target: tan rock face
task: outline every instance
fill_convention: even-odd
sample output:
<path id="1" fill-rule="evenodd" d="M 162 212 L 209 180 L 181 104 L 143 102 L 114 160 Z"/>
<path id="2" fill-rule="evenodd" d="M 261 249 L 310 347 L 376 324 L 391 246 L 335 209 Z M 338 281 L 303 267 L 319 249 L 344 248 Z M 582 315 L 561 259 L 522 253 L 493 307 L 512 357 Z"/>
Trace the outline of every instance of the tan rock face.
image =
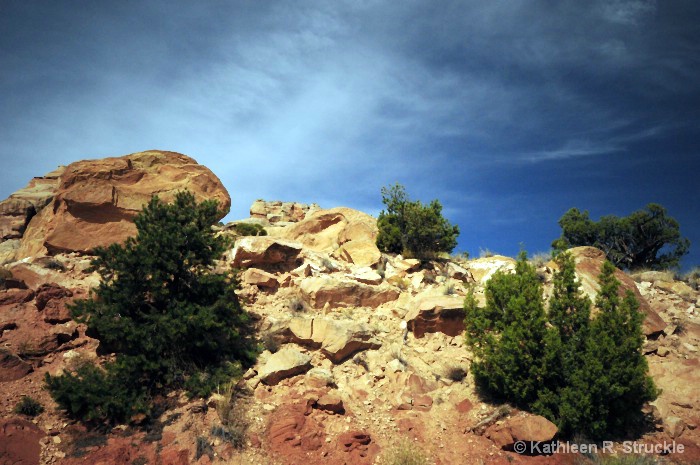
<path id="1" fill-rule="evenodd" d="M 245 271 L 242 276 L 242 281 L 247 284 L 256 286 L 270 290 L 276 290 L 279 286 L 279 282 L 274 275 L 258 269 L 250 268 Z"/>
<path id="2" fill-rule="evenodd" d="M 348 279 L 336 279 L 328 277 L 308 277 L 301 282 L 300 289 L 303 296 L 315 308 L 322 308 L 328 303 L 329 308 L 346 307 L 376 307 L 387 302 L 396 300 L 400 294 L 395 288 L 385 284 L 375 286 L 364 284 Z"/>
<path id="3" fill-rule="evenodd" d="M 320 209 L 320 207 L 316 204 L 309 205 L 296 202 L 266 201 L 258 198 L 251 206 L 250 211 L 250 217 L 274 223 L 299 222 Z"/>
<path id="4" fill-rule="evenodd" d="M 234 268 L 242 268 L 257 267 L 269 271 L 289 271 L 294 269 L 301 265 L 298 257 L 302 249 L 301 244 L 291 241 L 263 236 L 256 236 L 254 237 L 245 237 L 238 240 L 235 247 L 232 252 L 232 261 L 231 266 Z"/>
<path id="5" fill-rule="evenodd" d="M 419 297 L 412 304 L 410 309 L 405 318 L 408 324 L 408 328 L 414 333 L 415 337 L 419 338 L 423 337 L 425 333 L 441 332 L 450 336 L 456 336 L 460 334 L 464 331 L 464 319 L 465 315 L 463 307 L 464 298 L 456 296 L 429 296 Z"/>
<path id="6" fill-rule="evenodd" d="M 123 241 L 137 231 L 132 219 L 156 193 L 164 202 L 171 202 L 177 192 L 187 189 L 194 193 L 198 201 L 213 199 L 219 202 L 222 218 L 230 209 L 230 197 L 219 179 L 207 168 L 198 164 L 192 158 L 173 152 L 149 151 L 119 157 L 75 162 L 66 167 L 57 177 L 58 185 L 50 203 L 32 218 L 23 236 L 16 258 L 61 252 L 87 252 L 96 247 Z"/>
<path id="7" fill-rule="evenodd" d="M 270 356 L 266 363 L 259 371 L 260 378 L 263 383 L 269 385 L 277 385 L 281 380 L 307 372 L 311 367 L 311 357 L 296 350 L 287 348 L 281 350 Z"/>
<path id="8" fill-rule="evenodd" d="M 332 208 L 334 209 L 321 210 L 313 214 L 302 221 L 284 229 L 280 234 L 284 238 L 302 243 L 304 247 L 315 251 L 331 253 L 347 242 L 359 240 L 374 242 L 378 233 L 376 219 L 362 212 L 344 207 Z"/>
<path id="9" fill-rule="evenodd" d="M 340 363 L 359 351 L 379 348 L 382 344 L 374 337 L 374 333 L 365 324 L 348 321 L 340 321 L 317 317 L 315 318 L 294 318 L 289 325 L 289 329 L 292 335 L 292 340 L 301 344 L 320 349 L 333 363 Z"/>
<path id="10" fill-rule="evenodd" d="M 343 260 L 354 265 L 363 267 L 376 265 L 381 259 L 381 253 L 377 247 L 374 240 L 366 239 L 358 239 L 347 242 L 342 245 L 333 253 L 333 257 Z"/>
<path id="11" fill-rule="evenodd" d="M 577 247 L 569 250 L 574 258 L 576 265 L 576 273 L 584 293 L 588 295 L 592 302 L 594 302 L 600 288 L 598 280 L 605 258 L 604 252 L 596 248 L 590 247 Z M 646 300 L 641 294 L 637 288 L 634 281 L 630 277 L 620 270 L 615 270 L 615 277 L 621 284 L 619 291 L 620 296 L 624 296 L 627 290 L 632 291 L 640 304 L 640 309 L 646 316 L 644 323 L 643 330 L 646 335 L 658 333 L 664 330 L 666 324 L 650 306 Z M 554 262 L 550 262 L 550 266 Z"/>
<path id="12" fill-rule="evenodd" d="M 467 266 L 468 270 L 476 283 L 483 285 L 492 277 L 494 273 L 500 270 L 507 272 L 514 272 L 516 262 L 513 258 L 497 255 L 490 257 L 482 258 L 470 261 Z"/>
<path id="13" fill-rule="evenodd" d="M 61 167 L 44 176 L 32 179 L 26 187 L 12 194 L 5 200 L 0 203 L 0 241 L 21 238 L 28 223 L 33 216 L 47 205 L 53 198 L 59 183 L 59 178 L 65 169 Z"/>

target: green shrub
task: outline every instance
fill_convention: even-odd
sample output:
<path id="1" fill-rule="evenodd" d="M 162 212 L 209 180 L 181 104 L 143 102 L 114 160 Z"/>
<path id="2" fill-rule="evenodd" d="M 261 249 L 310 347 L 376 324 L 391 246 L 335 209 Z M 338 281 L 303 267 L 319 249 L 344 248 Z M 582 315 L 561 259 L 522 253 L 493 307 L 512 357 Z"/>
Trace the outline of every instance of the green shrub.
<path id="1" fill-rule="evenodd" d="M 238 423 L 231 426 L 216 425 L 211 428 L 211 435 L 231 444 L 235 449 L 241 449 L 245 446 L 246 434 L 246 429 L 240 424 Z"/>
<path id="2" fill-rule="evenodd" d="M 214 451 L 212 446 L 207 438 L 203 436 L 198 436 L 196 439 L 196 443 L 195 460 L 199 460 L 203 455 L 207 455 L 211 461 L 214 456 Z"/>
<path id="3" fill-rule="evenodd" d="M 613 215 L 604 216 L 597 222 L 591 220 L 588 211 L 582 212 L 575 208 L 570 209 L 558 220 L 562 230 L 562 236 L 551 244 L 555 249 L 562 250 L 577 246 L 594 246 L 604 251 L 608 259 L 617 267 L 633 270 L 644 268 L 659 270 L 677 267 L 682 256 L 688 253 L 690 243 L 688 239 L 681 237 L 678 222 L 667 214 L 665 208 L 660 205 L 651 203 L 643 209 L 621 218 Z"/>
<path id="4" fill-rule="evenodd" d="M 116 359 L 101 369 L 88 364 L 58 377 L 46 376 L 47 387 L 58 404 L 74 416 L 87 420 L 126 420 L 136 413 L 148 413 L 150 397 L 171 389 L 186 388 L 191 395 L 206 396 L 216 387 L 241 372 L 241 362 L 250 363 L 254 357 L 247 314 L 242 309 L 235 294 L 236 282 L 226 275 L 212 272 L 214 261 L 221 257 L 227 245 L 225 239 L 214 235 L 211 227 L 220 215 L 215 201 L 197 203 L 192 193 L 177 193 L 174 204 L 164 204 L 155 196 L 135 220 L 138 234 L 124 243 L 96 249 L 93 264 L 102 278 L 93 299 L 77 301 L 71 309 L 73 318 L 88 325 L 88 331 L 100 340 L 101 350 L 116 353 Z"/>
<path id="5" fill-rule="evenodd" d="M 29 396 L 24 395 L 21 399 L 15 406 L 13 410 L 14 413 L 34 417 L 40 414 L 44 411 L 44 407 L 35 399 Z"/>
<path id="6" fill-rule="evenodd" d="M 237 234 L 241 236 L 267 236 L 267 232 L 262 225 L 255 223 L 239 223 L 234 226 L 234 228 Z"/>
<path id="7" fill-rule="evenodd" d="M 467 370 L 460 366 L 451 366 L 447 368 L 445 373 L 445 377 L 455 382 L 461 382 L 466 378 L 467 374 Z"/>
<path id="8" fill-rule="evenodd" d="M 65 265 L 61 262 L 55 259 L 49 259 L 43 264 L 44 268 L 57 271 L 65 271 L 66 269 Z"/>
<path id="9" fill-rule="evenodd" d="M 528 264 L 524 252 L 517 262 L 515 274 L 496 273 L 486 286 L 486 307 L 479 308 L 472 293 L 465 300 L 467 340 L 475 355 L 472 370 L 479 387 L 520 407 L 542 415 L 555 422 L 564 435 L 579 433 L 595 438 L 625 431 L 641 418 L 641 406 L 656 397 L 657 391 L 648 373 L 646 361 L 641 353 L 643 314 L 638 311 L 638 303 L 629 291 L 623 299 L 618 296 L 619 283 L 614 276 L 614 267 L 609 261 L 603 266 L 599 279 L 601 287 L 595 304 L 600 312 L 591 320 L 591 303 L 581 292 L 576 278 L 573 258 L 566 253 L 557 256 L 559 270 L 554 277 L 554 287 L 548 314 L 544 313 L 542 290 L 533 266 Z"/>
<path id="10" fill-rule="evenodd" d="M 422 259 L 432 258 L 439 252 L 450 252 L 456 247 L 459 230 L 458 226 L 452 225 L 442 215 L 442 206 L 439 201 L 434 200 L 429 204 L 425 205 L 418 201 L 410 201 L 404 187 L 397 184 L 388 188 L 381 188 L 382 200 L 387 209 L 380 212 L 378 219 L 379 232 L 377 238 L 377 246 L 382 252 L 402 254 Z"/>
<path id="11" fill-rule="evenodd" d="M 290 310 L 295 313 L 300 313 L 306 311 L 306 303 L 301 297 L 295 296 L 289 299 L 287 307 Z"/>

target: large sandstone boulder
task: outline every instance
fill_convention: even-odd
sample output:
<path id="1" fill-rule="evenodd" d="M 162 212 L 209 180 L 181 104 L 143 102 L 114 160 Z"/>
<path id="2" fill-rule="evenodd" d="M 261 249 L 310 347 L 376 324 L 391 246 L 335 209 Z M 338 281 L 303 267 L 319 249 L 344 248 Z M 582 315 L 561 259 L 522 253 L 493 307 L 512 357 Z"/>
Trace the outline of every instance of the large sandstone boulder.
<path id="1" fill-rule="evenodd" d="M 230 197 L 220 180 L 207 168 L 198 164 L 194 159 L 178 153 L 158 151 L 147 151 L 120 157 L 81 161 L 70 164 L 57 177 L 58 185 L 49 204 L 35 215 L 26 227 L 16 258 L 63 252 L 87 252 L 98 246 L 106 246 L 115 242 L 121 242 L 136 232 L 133 219 L 154 194 L 166 202 L 172 201 L 176 193 L 186 189 L 194 193 L 198 201 L 213 199 L 219 201 L 221 217 L 225 216 L 230 207 Z"/>
<path id="2" fill-rule="evenodd" d="M 374 332 L 365 324 L 348 321 L 341 321 L 324 318 L 300 318 L 293 318 L 289 325 L 289 330 L 292 336 L 292 340 L 300 344 L 318 348 L 334 363 L 340 363 L 359 351 L 378 348 L 382 345 L 374 336 Z"/>
<path id="3" fill-rule="evenodd" d="M 568 250 L 574 258 L 576 266 L 576 274 L 584 293 L 594 302 L 600 288 L 598 280 L 603 264 L 606 258 L 602 250 L 592 247 L 578 247 Z M 646 316 L 643 327 L 643 330 L 646 335 L 656 334 L 662 332 L 667 325 L 656 312 L 655 313 L 639 291 L 633 279 L 620 270 L 615 270 L 615 277 L 621 284 L 619 291 L 620 296 L 624 296 L 627 290 L 632 291 L 640 305 L 640 309 Z M 555 262 L 551 262 L 547 265 L 556 268 Z"/>
<path id="4" fill-rule="evenodd" d="M 449 336 L 456 336 L 460 334 L 464 331 L 464 320 L 465 314 L 463 306 L 464 302 L 464 298 L 457 296 L 429 296 L 418 296 L 411 306 L 405 317 L 408 324 L 408 328 L 413 332 L 415 337 L 419 338 L 423 337 L 425 333 L 441 332 Z"/>
<path id="5" fill-rule="evenodd" d="M 324 277 L 308 277 L 302 280 L 300 287 L 303 297 L 315 308 L 323 308 L 327 303 L 329 308 L 346 307 L 370 307 L 375 308 L 387 302 L 396 300 L 400 294 L 398 290 L 388 284 L 374 285 L 365 284 L 346 278 L 334 278 L 326 276 Z"/>
<path id="6" fill-rule="evenodd" d="M 289 348 L 285 348 L 270 356 L 265 364 L 259 371 L 260 380 L 265 384 L 270 385 L 277 385 L 281 380 L 307 372 L 311 367 L 311 357 L 296 350 Z"/>
<path id="7" fill-rule="evenodd" d="M 352 241 L 367 241 L 374 242 L 378 233 L 376 219 L 371 216 L 359 211 L 344 207 L 317 211 L 303 220 L 291 226 L 282 229 L 279 233 L 281 237 L 302 243 L 304 247 L 319 252 L 332 253 L 345 243 Z"/>
<path id="8" fill-rule="evenodd" d="M 237 242 L 232 252 L 231 266 L 234 268 L 245 268 L 256 267 L 264 270 L 275 271 L 289 271 L 298 267 L 301 263 L 299 256 L 302 249 L 302 245 L 296 242 L 264 236 L 241 237 Z"/>

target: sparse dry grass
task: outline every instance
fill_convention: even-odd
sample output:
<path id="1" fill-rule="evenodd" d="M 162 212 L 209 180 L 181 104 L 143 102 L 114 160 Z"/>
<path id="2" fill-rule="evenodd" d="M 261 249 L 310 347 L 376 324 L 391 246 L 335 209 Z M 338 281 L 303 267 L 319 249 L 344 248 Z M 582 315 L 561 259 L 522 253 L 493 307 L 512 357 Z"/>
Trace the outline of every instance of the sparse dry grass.
<path id="1" fill-rule="evenodd" d="M 419 446 L 412 441 L 406 438 L 403 438 L 390 448 L 383 454 L 381 463 L 384 465 L 427 465 L 430 463 L 428 459 L 424 454 Z"/>

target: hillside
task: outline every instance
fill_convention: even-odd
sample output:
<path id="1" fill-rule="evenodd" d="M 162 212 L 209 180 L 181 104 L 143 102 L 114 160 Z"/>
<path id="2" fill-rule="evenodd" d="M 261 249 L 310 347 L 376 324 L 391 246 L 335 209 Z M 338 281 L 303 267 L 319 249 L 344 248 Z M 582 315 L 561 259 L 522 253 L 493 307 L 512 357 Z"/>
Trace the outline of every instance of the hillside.
<path id="1" fill-rule="evenodd" d="M 173 393 L 168 408 L 153 419 L 134 419 L 134 424 L 88 428 L 64 415 L 43 388 L 44 375 L 72 369 L 83 360 L 110 358 L 98 350 L 99 341 L 85 334 L 85 327 L 71 320 L 67 305 L 75 299 L 87 297 L 100 278 L 89 266 L 92 247 L 122 241 L 134 233 L 133 217 L 153 193 L 168 201 L 177 190 L 189 189 L 200 199 L 219 199 L 223 218 L 230 205 L 230 196 L 214 173 L 182 154 L 152 151 L 115 158 L 78 162 L 38 178 L 0 204 L 0 264 L 3 271 L 0 303 L 0 463 L 47 464 L 177 464 L 202 463 L 271 464 L 386 464 L 393 447 L 406 439 L 435 464 L 575 463 L 578 454 L 523 456 L 513 450 L 517 441 L 549 441 L 556 436 L 556 427 L 546 419 L 491 402 L 478 393 L 469 370 L 471 355 L 465 346 L 463 300 L 470 286 L 482 300 L 485 285 L 496 270 L 514 270 L 514 259 L 498 255 L 470 260 L 453 258 L 426 262 L 381 253 L 375 245 L 377 226 L 373 216 L 348 208 L 255 200 L 249 218 L 216 227 L 217 233 L 235 239 L 235 245 L 217 265 L 220 270 L 239 270 L 239 297 L 254 321 L 263 348 L 257 362 L 232 389 L 225 386 L 209 399 L 189 399 L 182 393 Z M 628 275 L 618 270 L 615 277 L 637 296 L 644 314 L 645 355 L 661 396 L 647 407 L 651 429 L 632 439 L 641 444 L 682 443 L 685 451 L 664 456 L 675 464 L 700 461 L 700 368 L 700 291 L 665 271 Z M 592 247 L 571 248 L 583 292 L 594 298 L 604 255 Z M 24 394 L 34 397 L 46 408 L 34 419 L 12 412 Z M 555 263 L 538 263 L 538 270 L 549 296 Z M 243 237 L 236 231 L 239 224 L 260 224 L 268 235 Z M 231 419 L 245 447 L 237 448 L 230 434 L 222 434 L 222 420 Z"/>

